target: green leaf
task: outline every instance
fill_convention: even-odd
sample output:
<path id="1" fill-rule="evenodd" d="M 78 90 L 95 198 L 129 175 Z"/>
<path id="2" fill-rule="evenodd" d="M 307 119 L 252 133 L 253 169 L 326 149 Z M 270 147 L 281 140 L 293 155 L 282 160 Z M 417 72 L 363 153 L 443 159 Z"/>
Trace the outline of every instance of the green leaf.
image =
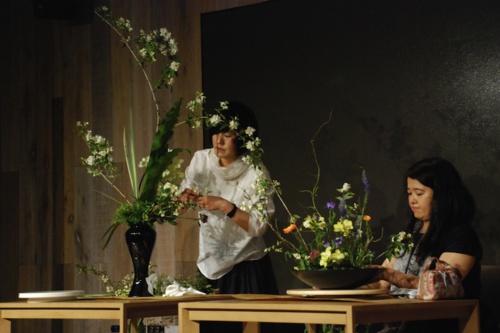
<path id="1" fill-rule="evenodd" d="M 162 174 L 172 161 L 183 149 L 174 149 L 169 151 L 168 143 L 173 135 L 174 131 L 173 131 L 180 113 L 180 107 L 182 99 L 177 100 L 158 125 L 158 129 L 154 137 L 148 163 L 144 174 L 143 185 L 139 199 L 145 201 L 153 201 L 156 195 L 158 185 L 162 177 Z"/>
<path id="2" fill-rule="evenodd" d="M 129 140 L 130 144 L 127 146 L 126 131 L 124 127 L 123 140 L 124 150 L 127 168 L 134 198 L 137 198 L 138 194 L 138 185 L 137 166 L 135 152 L 134 136 L 133 123 L 132 111 L 130 108 L 130 136 Z"/>
<path id="3" fill-rule="evenodd" d="M 105 243 L 103 247 L 103 251 L 106 248 L 110 241 L 114 233 L 119 226 L 119 224 L 118 223 L 114 223 L 108 228 L 102 237 L 104 239 L 106 239 Z"/>

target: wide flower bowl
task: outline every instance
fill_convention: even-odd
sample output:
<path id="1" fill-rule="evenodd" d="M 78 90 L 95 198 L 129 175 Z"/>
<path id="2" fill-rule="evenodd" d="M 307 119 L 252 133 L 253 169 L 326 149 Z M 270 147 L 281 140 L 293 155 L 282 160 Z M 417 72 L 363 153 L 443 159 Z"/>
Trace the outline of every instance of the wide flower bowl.
<path id="1" fill-rule="evenodd" d="M 308 270 L 298 271 L 294 270 L 290 272 L 301 281 L 314 288 L 321 289 L 353 289 L 369 283 L 374 280 L 377 276 L 384 271 L 384 269 L 374 268 L 368 268 L 364 269 L 356 269 L 334 270 Z"/>

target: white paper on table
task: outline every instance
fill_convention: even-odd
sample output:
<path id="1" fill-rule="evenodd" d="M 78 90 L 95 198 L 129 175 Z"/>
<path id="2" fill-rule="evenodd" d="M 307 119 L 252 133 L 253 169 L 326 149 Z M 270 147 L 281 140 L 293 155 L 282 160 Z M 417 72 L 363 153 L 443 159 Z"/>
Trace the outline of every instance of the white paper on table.
<path id="1" fill-rule="evenodd" d="M 186 288 L 186 287 L 179 286 L 181 285 L 176 281 L 174 281 L 174 283 L 168 286 L 167 287 L 163 296 L 173 296 L 194 295 L 204 295 L 206 294 L 202 292 L 195 289 L 191 287 Z"/>

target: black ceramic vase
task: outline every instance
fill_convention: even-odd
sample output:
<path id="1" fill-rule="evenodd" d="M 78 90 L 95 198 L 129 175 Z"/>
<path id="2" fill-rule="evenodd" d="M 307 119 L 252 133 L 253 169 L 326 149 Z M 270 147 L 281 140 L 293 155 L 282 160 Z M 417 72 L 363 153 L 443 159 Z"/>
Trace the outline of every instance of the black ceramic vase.
<path id="1" fill-rule="evenodd" d="M 148 291 L 148 286 L 146 280 L 149 274 L 149 265 L 156 238 L 156 231 L 151 226 L 144 224 L 138 224 L 136 225 L 132 225 L 127 231 L 125 235 L 126 241 L 132 260 L 134 272 L 134 278 L 129 295 L 129 297 L 139 297 L 152 296 Z"/>

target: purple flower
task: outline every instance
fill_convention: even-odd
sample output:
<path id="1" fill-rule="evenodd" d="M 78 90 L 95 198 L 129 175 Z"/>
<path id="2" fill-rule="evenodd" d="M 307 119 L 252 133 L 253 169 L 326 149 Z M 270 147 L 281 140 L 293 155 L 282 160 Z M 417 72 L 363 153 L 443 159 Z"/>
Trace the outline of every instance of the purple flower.
<path id="1" fill-rule="evenodd" d="M 335 209 L 336 205 L 333 201 L 330 201 L 326 203 L 326 207 L 328 210 L 332 210 Z"/>
<path id="2" fill-rule="evenodd" d="M 330 246 L 330 242 L 325 242 L 323 245 L 324 248 L 326 248 Z"/>
<path id="3" fill-rule="evenodd" d="M 362 175 L 362 181 L 364 185 L 364 189 L 366 192 L 370 190 L 370 185 L 368 181 L 367 174 L 366 176 L 366 172 L 367 171 L 363 170 Z"/>
<path id="4" fill-rule="evenodd" d="M 342 218 L 343 217 L 346 215 L 345 201 L 343 200 L 341 200 L 339 204 L 339 207 L 338 208 Z"/>
<path id="5" fill-rule="evenodd" d="M 335 244 L 338 246 L 342 245 L 343 239 L 342 237 L 337 237 L 335 240 Z"/>

